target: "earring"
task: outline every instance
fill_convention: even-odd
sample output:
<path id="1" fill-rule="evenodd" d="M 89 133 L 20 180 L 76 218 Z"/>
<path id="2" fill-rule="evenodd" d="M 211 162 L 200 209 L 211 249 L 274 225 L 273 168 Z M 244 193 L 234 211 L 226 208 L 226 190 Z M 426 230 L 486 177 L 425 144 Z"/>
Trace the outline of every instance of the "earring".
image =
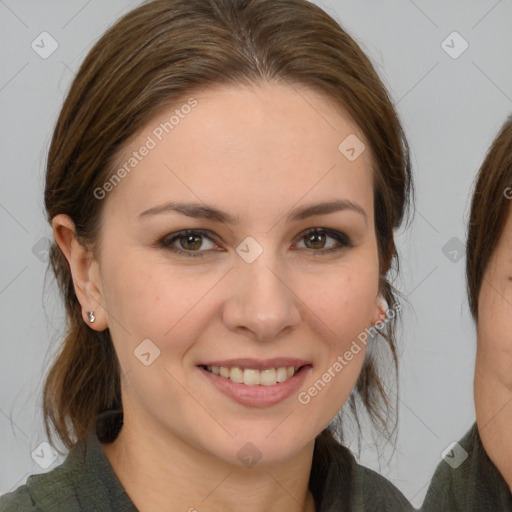
<path id="1" fill-rule="evenodd" d="M 381 317 L 376 323 L 371 325 L 376 329 L 383 327 L 388 321 L 388 317 L 389 307 L 387 300 L 380 293 L 377 299 L 378 305 L 381 312 Z"/>
<path id="2" fill-rule="evenodd" d="M 89 321 L 90 323 L 94 323 L 95 319 L 94 313 L 93 311 L 89 311 L 88 313 Z"/>
<path id="3" fill-rule="evenodd" d="M 379 295 L 377 300 L 380 308 L 383 314 L 384 314 L 386 317 L 389 310 L 389 305 L 387 301 L 384 297 L 383 295 Z"/>

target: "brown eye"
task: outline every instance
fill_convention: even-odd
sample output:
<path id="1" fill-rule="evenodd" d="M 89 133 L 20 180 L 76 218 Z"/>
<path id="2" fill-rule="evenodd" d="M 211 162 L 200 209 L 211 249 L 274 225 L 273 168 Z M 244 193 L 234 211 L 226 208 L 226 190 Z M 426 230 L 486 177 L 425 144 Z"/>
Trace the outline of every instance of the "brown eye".
<path id="1" fill-rule="evenodd" d="M 299 243 L 304 241 L 305 248 L 320 253 L 333 252 L 348 247 L 354 246 L 348 236 L 341 232 L 336 231 L 323 228 L 313 228 L 300 235 Z M 330 242 L 331 239 L 335 242 Z M 302 249 L 304 247 L 298 247 Z"/>
<path id="2" fill-rule="evenodd" d="M 305 245 L 309 248 L 312 249 L 323 249 L 326 239 L 326 235 L 323 233 L 313 233 L 306 235 L 304 238 L 306 241 Z"/>
<path id="3" fill-rule="evenodd" d="M 196 250 L 200 248 L 203 242 L 201 236 L 202 235 L 186 235 L 179 237 L 180 245 L 182 249 L 189 250 Z"/>
<path id="4" fill-rule="evenodd" d="M 220 250 L 217 244 L 213 241 L 213 237 L 205 231 L 199 230 L 186 230 L 181 232 L 175 233 L 168 235 L 159 241 L 159 245 L 166 250 L 185 256 L 200 257 L 205 256 L 205 253 L 209 253 Z"/>

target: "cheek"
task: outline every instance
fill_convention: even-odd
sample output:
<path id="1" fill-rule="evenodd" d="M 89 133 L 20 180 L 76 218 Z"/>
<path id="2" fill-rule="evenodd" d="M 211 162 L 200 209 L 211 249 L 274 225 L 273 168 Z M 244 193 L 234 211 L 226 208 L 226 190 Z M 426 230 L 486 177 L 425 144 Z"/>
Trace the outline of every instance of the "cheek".
<path id="1" fill-rule="evenodd" d="M 487 283 L 482 285 L 482 289 L 479 297 L 477 334 L 478 340 L 478 345 L 476 363 L 478 372 L 485 375 L 487 382 L 498 381 L 508 387 L 512 387 L 512 292 L 510 283 L 498 290 Z"/>
<path id="2" fill-rule="evenodd" d="M 125 362 L 125 367 L 130 368 L 133 362 L 133 351 L 144 339 L 149 339 L 163 352 L 171 339 L 173 354 L 178 355 L 186 349 L 186 341 L 191 335 L 191 331 L 197 327 L 198 311 L 202 311 L 201 321 L 207 317 L 201 307 L 201 302 L 219 279 L 217 275 L 199 277 L 191 272 L 179 271 L 178 266 L 162 266 L 133 255 L 125 257 L 119 264 L 105 265 L 104 274 L 106 278 L 104 287 L 105 307 L 109 321 L 109 326 L 121 360 Z M 183 331 L 188 332 L 188 336 L 184 335 Z"/>
<path id="3" fill-rule="evenodd" d="M 299 402 L 304 404 L 308 402 L 311 412 L 324 419 L 326 413 L 329 418 L 335 415 L 349 396 L 362 368 L 369 336 L 369 330 L 378 292 L 378 272 L 371 266 L 360 266 L 356 269 L 332 273 L 315 287 L 305 279 L 303 285 L 308 287 L 310 291 L 306 302 L 310 309 L 310 318 L 305 320 L 314 330 L 318 345 L 318 364 L 314 375 L 303 390 L 302 401 L 299 396 Z M 322 398 L 313 400 L 317 395 Z"/>
<path id="4" fill-rule="evenodd" d="M 484 351 L 491 353 L 497 350 L 501 352 L 508 352 L 512 357 L 512 284 L 508 279 L 506 285 L 499 288 L 495 285 L 484 282 L 479 296 L 478 311 L 478 336 L 479 344 Z"/>
<path id="5" fill-rule="evenodd" d="M 141 257 L 136 253 L 127 256 L 119 263 L 113 262 L 105 266 L 105 297 L 110 311 L 115 311 L 130 324 L 148 324 L 155 327 L 159 326 L 163 329 L 172 327 L 173 321 L 182 316 L 204 295 L 215 280 L 216 276 L 207 276 L 199 277 L 197 273 L 176 265 L 163 264 L 148 257 Z"/>
<path id="6" fill-rule="evenodd" d="M 379 275 L 376 262 L 375 266 L 367 265 L 347 266 L 306 279 L 302 278 L 302 284 L 307 305 L 312 309 L 325 324 L 325 329 L 327 334 L 326 339 L 340 337 L 345 340 L 349 337 L 353 336 L 362 329 L 369 327 L 376 305 L 376 298 L 378 294 Z"/>

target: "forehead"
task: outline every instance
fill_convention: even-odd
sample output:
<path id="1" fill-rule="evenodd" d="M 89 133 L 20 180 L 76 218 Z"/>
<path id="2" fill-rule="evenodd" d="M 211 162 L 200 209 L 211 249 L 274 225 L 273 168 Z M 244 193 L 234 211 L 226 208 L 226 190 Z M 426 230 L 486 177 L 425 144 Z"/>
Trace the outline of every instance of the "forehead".
<path id="1" fill-rule="evenodd" d="M 285 204 L 330 197 L 351 196 L 370 209 L 373 196 L 371 153 L 359 128 L 343 109 L 327 96 L 308 88 L 279 84 L 264 84 L 248 87 L 218 86 L 195 94 L 160 112 L 120 151 L 114 169 L 124 166 L 143 145 L 151 146 L 111 194 L 111 199 L 130 195 L 130 202 L 138 211 L 151 203 L 164 202 L 171 195 L 209 202 L 223 197 L 243 212 L 251 206 L 280 202 Z"/>

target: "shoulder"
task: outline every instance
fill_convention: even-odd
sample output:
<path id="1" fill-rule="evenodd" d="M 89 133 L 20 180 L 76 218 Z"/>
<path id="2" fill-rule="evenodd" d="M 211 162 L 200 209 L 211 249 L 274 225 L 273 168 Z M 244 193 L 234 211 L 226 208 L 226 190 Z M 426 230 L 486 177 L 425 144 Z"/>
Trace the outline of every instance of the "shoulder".
<path id="1" fill-rule="evenodd" d="M 47 473 L 33 475 L 28 478 L 26 484 L 0 498 L 0 512 L 80 512 L 84 511 L 105 512 L 133 512 L 137 511 L 112 468 L 106 456 L 99 438 L 95 432 L 91 432 L 89 435 L 75 443 L 63 463 Z"/>
<path id="2" fill-rule="evenodd" d="M 63 463 L 47 473 L 35 474 L 28 477 L 27 482 L 16 489 L 0 497 L 0 512 L 32 512 L 61 511 L 72 512 L 79 509 L 76 493 L 76 482 L 83 467 L 84 461 L 84 449 L 83 442 L 78 442 L 72 449 Z"/>
<path id="3" fill-rule="evenodd" d="M 468 484 L 471 478 L 470 471 L 461 470 L 456 471 L 462 464 L 466 468 L 474 463 L 474 459 L 478 449 L 476 437 L 477 433 L 476 424 L 474 424 L 461 440 L 452 446 L 450 451 L 445 454 L 445 458 L 438 463 L 432 479 L 429 486 L 422 508 L 423 511 L 445 510 L 448 506 L 455 507 L 457 503 L 464 506 L 460 500 L 464 497 L 459 495 Z"/>
<path id="4" fill-rule="evenodd" d="M 358 464 L 354 456 L 348 448 L 333 440 L 327 440 L 319 438 L 313 460 L 311 486 L 319 511 L 334 510 L 356 512 L 375 512 L 380 511 L 406 512 L 414 510 L 405 497 L 392 483 L 377 473 L 370 469 Z"/>
<path id="5" fill-rule="evenodd" d="M 4 495 L 0 496 L 0 512 L 39 512 L 41 510 L 32 499 L 26 485 L 22 485 L 15 490 Z"/>
<path id="6" fill-rule="evenodd" d="M 453 511 L 478 512 L 508 510 L 512 510 L 512 502 L 509 489 L 501 475 L 487 455 L 480 439 L 476 422 L 458 443 L 454 443 L 451 448 L 437 467 L 427 492 L 422 509 L 425 512 Z"/>
<path id="7" fill-rule="evenodd" d="M 354 494 L 353 498 L 354 510 L 359 510 L 367 512 L 374 511 L 394 511 L 407 512 L 415 510 L 407 499 L 399 489 L 391 482 L 381 475 L 370 469 L 362 465 L 356 464 L 354 474 Z"/>

